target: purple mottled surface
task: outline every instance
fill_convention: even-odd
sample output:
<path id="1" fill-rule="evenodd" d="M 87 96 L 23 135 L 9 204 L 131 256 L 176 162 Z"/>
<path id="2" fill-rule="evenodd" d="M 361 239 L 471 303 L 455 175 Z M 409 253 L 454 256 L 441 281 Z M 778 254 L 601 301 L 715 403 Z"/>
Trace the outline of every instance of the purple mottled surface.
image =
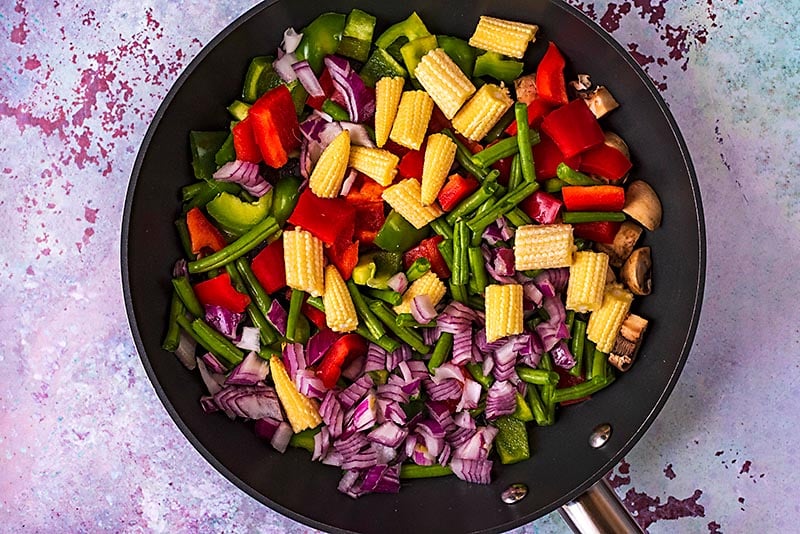
<path id="1" fill-rule="evenodd" d="M 169 418 L 144 373 L 127 327 L 119 273 L 119 240 L 122 206 L 135 154 L 157 106 L 183 68 L 227 24 L 255 3 L 251 1 L 60 2 L 0 0 L 0 266 L 0 382 L 0 515 L 3 531 L 307 532 L 311 530 L 268 510 L 217 474 L 188 443 Z M 692 153 L 702 191 L 708 234 L 708 273 L 704 308 L 691 357 L 669 402 L 649 432 L 610 476 L 611 483 L 648 532 L 793 532 L 800 521 L 800 474 L 794 452 L 800 437 L 798 370 L 800 366 L 800 245 L 800 137 L 796 123 L 800 77 L 800 3 L 732 0 L 651 0 L 570 2 L 601 23 L 645 68 L 672 109 Z M 514 531 L 563 534 L 568 529 L 555 514 Z"/>

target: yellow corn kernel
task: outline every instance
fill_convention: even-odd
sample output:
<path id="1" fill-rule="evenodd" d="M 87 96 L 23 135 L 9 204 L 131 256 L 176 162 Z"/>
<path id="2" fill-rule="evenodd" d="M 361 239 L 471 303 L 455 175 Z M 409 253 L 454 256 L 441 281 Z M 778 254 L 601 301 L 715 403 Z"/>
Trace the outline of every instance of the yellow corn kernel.
<path id="1" fill-rule="evenodd" d="M 507 336 L 521 333 L 523 329 L 523 287 L 519 284 L 493 284 L 487 286 L 485 292 L 485 329 L 487 342 L 491 343 L 496 340 Z"/>
<path id="2" fill-rule="evenodd" d="M 276 392 L 294 433 L 318 426 L 322 421 L 316 402 L 300 393 L 289 376 L 282 361 L 276 355 L 270 358 L 270 371 L 275 387 Z"/>
<path id="3" fill-rule="evenodd" d="M 567 289 L 566 308 L 580 312 L 595 311 L 602 305 L 604 288 L 606 283 L 609 259 L 608 254 L 588 251 L 580 251 L 575 254 L 574 260 L 570 268 L 570 275 Z"/>
<path id="4" fill-rule="evenodd" d="M 336 267 L 332 265 L 328 265 L 325 269 L 325 283 L 323 301 L 327 326 L 335 332 L 349 332 L 355 330 L 358 325 L 358 319 L 352 299 L 345 283 Z"/>
<path id="5" fill-rule="evenodd" d="M 433 101 L 425 91 L 405 91 L 402 95 L 395 119 L 389 136 L 391 140 L 407 148 L 418 151 L 424 139 L 433 109 Z"/>
<path id="6" fill-rule="evenodd" d="M 416 68 L 414 74 L 419 82 L 448 119 L 452 119 L 461 107 L 476 90 L 475 86 L 448 55 L 440 47 L 425 54 Z"/>
<path id="7" fill-rule="evenodd" d="M 519 59 L 523 58 L 529 43 L 534 41 L 539 26 L 485 16 L 481 16 L 474 33 L 469 41 L 470 45 L 482 49 L 495 52 Z"/>
<path id="8" fill-rule="evenodd" d="M 549 225 L 525 225 L 518 228 L 514 239 L 515 265 L 517 270 L 530 270 L 563 267 L 569 266 L 573 263 L 574 242 L 572 225 L 551 224 Z"/>
<path id="9" fill-rule="evenodd" d="M 436 306 L 444 296 L 446 292 L 446 288 L 444 284 L 435 273 L 429 271 L 413 282 L 403 295 L 403 299 L 401 304 L 394 306 L 395 313 L 411 313 L 411 303 L 416 296 L 423 295 L 428 295 L 433 306 Z"/>
<path id="10" fill-rule="evenodd" d="M 506 89 L 493 84 L 484 84 L 475 94 L 461 109 L 452 120 L 452 125 L 459 133 L 472 140 L 477 141 L 481 140 L 511 106 L 513 102 Z"/>
<path id="11" fill-rule="evenodd" d="M 376 84 L 376 98 L 375 129 L 376 143 L 378 147 L 383 147 L 388 139 L 396 116 L 405 81 L 404 77 L 382 77 Z"/>
<path id="12" fill-rule="evenodd" d="M 287 285 L 291 288 L 307 292 L 314 296 L 322 296 L 324 292 L 324 276 L 323 265 L 324 261 L 322 241 L 307 231 L 298 228 L 298 230 L 283 231 L 283 246 Z"/>
<path id="13" fill-rule="evenodd" d="M 596 343 L 596 348 L 602 352 L 608 353 L 612 350 L 614 342 L 629 311 L 633 298 L 633 294 L 624 289 L 622 285 L 614 283 L 605 287 L 602 305 L 590 315 L 587 327 L 587 338 Z"/>
<path id="14" fill-rule="evenodd" d="M 309 187 L 313 193 L 322 198 L 333 198 L 339 195 L 348 165 L 350 149 L 350 138 L 348 130 L 343 130 L 324 150 L 316 164 L 309 179 Z"/>
<path id="15" fill-rule="evenodd" d="M 443 214 L 443 211 L 435 204 L 424 206 L 421 201 L 421 187 L 419 181 L 413 178 L 408 178 L 384 190 L 382 197 L 390 206 L 417 229 L 421 228 Z"/>
<path id="16" fill-rule="evenodd" d="M 421 187 L 421 201 L 423 205 L 428 206 L 434 202 L 448 175 L 453 164 L 457 147 L 454 141 L 444 134 L 433 134 L 428 137 L 425 151 Z"/>
<path id="17" fill-rule="evenodd" d="M 371 178 L 383 186 L 387 186 L 391 184 L 397 173 L 397 166 L 399 162 L 399 158 L 387 150 L 376 148 L 372 148 L 357 146 L 352 146 L 350 150 L 349 162 L 349 166 Z"/>

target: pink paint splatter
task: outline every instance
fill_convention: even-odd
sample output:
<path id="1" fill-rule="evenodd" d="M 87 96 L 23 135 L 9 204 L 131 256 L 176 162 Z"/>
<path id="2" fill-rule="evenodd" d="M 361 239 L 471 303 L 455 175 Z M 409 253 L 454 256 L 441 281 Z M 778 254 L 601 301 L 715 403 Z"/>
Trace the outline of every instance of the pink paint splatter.
<path id="1" fill-rule="evenodd" d="M 624 502 L 626 506 L 640 526 L 645 529 L 657 520 L 673 520 L 686 517 L 705 517 L 705 508 L 697 502 L 703 493 L 700 489 L 696 489 L 691 496 L 684 499 L 678 499 L 673 496 L 668 496 L 666 503 L 661 503 L 660 497 L 652 497 L 642 492 L 638 492 L 632 487 L 625 495 Z"/>
<path id="2" fill-rule="evenodd" d="M 84 219 L 88 222 L 94 224 L 96 221 L 97 214 L 100 208 L 92 209 L 85 205 L 84 210 Z"/>
<path id="3" fill-rule="evenodd" d="M 752 465 L 752 463 L 750 460 L 746 460 L 742 465 L 739 472 L 740 475 L 743 474 L 749 473 Z"/>
<path id="4" fill-rule="evenodd" d="M 27 70 L 34 70 L 40 67 L 41 64 L 36 55 L 32 55 L 27 57 L 24 63 L 24 68 Z"/>
<path id="5" fill-rule="evenodd" d="M 24 45 L 28 36 L 27 23 L 27 19 L 28 13 L 23 4 L 23 0 L 17 0 L 14 10 L 17 13 L 22 14 L 22 19 L 18 24 L 14 26 L 11 32 L 10 39 L 14 44 Z"/>
<path id="6" fill-rule="evenodd" d="M 673 469 L 673 464 L 669 463 L 664 470 L 664 474 L 667 478 L 671 480 L 677 477 Z"/>
<path id="7" fill-rule="evenodd" d="M 709 522 L 707 526 L 709 531 L 709 534 L 722 534 L 722 533 L 721 529 L 720 531 L 721 525 L 715 521 L 711 521 L 713 522 Z"/>
<path id="8" fill-rule="evenodd" d="M 623 2 L 622 4 L 618 5 L 614 3 L 609 3 L 606 11 L 599 21 L 600 25 L 609 32 L 612 33 L 619 29 L 622 17 L 630 12 L 631 6 L 629 2 Z"/>

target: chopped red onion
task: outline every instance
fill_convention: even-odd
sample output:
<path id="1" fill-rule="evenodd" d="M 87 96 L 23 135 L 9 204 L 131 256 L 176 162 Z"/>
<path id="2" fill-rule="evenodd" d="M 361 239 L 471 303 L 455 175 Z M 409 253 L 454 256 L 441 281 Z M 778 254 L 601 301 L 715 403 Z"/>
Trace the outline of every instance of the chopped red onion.
<path id="1" fill-rule="evenodd" d="M 371 446 L 376 453 L 378 465 L 384 465 L 388 464 L 392 462 L 398 457 L 397 450 L 391 447 L 378 443 L 373 442 Z"/>
<path id="2" fill-rule="evenodd" d="M 330 55 L 325 57 L 324 62 L 330 74 L 334 86 L 339 93 L 345 97 L 347 110 L 352 122 L 363 123 L 373 117 L 375 110 L 375 98 L 374 91 L 366 87 L 362 79 L 352 68 L 350 64 L 346 59 Z"/>
<path id="3" fill-rule="evenodd" d="M 221 306 L 205 304 L 204 306 L 206 322 L 219 332 L 229 339 L 236 339 L 238 327 L 244 317 L 244 314 L 233 312 Z"/>
<path id="4" fill-rule="evenodd" d="M 332 390 L 328 390 L 319 408 L 320 416 L 333 437 L 337 437 L 342 434 L 344 426 L 344 412 L 340 403 L 337 399 L 335 394 Z"/>
<path id="5" fill-rule="evenodd" d="M 178 346 L 174 352 L 177 358 L 188 370 L 192 370 L 197 366 L 195 354 L 197 342 L 183 330 L 180 333 Z"/>
<path id="6" fill-rule="evenodd" d="M 560 328 L 548 322 L 541 322 L 535 326 L 536 333 L 541 341 L 543 350 L 546 352 L 550 351 L 558 342 L 560 340 L 559 333 Z"/>
<path id="7" fill-rule="evenodd" d="M 364 398 L 352 410 L 350 416 L 345 416 L 345 427 L 347 431 L 354 431 L 359 432 L 370 428 L 375 425 L 377 418 L 377 407 L 376 398 L 373 390 L 370 390 Z"/>
<path id="8" fill-rule="evenodd" d="M 482 389 L 481 385 L 476 381 L 469 379 L 465 381 L 462 393 L 461 399 L 456 409 L 459 411 L 473 409 L 478 407 L 479 402 Z"/>
<path id="9" fill-rule="evenodd" d="M 370 447 L 366 449 L 350 456 L 349 458 L 345 455 L 344 460 L 342 463 L 341 468 L 346 470 L 349 469 L 366 469 L 375 466 L 377 462 L 377 451 Z"/>
<path id="10" fill-rule="evenodd" d="M 308 397 L 320 400 L 326 395 L 326 389 L 321 379 L 317 377 L 314 371 L 310 369 L 299 369 L 296 374 L 294 381 L 297 388 L 300 393 Z"/>
<path id="11" fill-rule="evenodd" d="M 451 362 L 457 365 L 462 365 L 472 360 L 473 353 L 472 349 L 473 347 L 472 332 L 472 328 L 467 328 L 454 333 L 452 355 Z"/>
<path id="12" fill-rule="evenodd" d="M 281 422 L 270 441 L 271 445 L 280 453 L 284 453 L 288 446 L 293 433 L 291 426 L 285 422 Z"/>
<path id="13" fill-rule="evenodd" d="M 259 352 L 260 350 L 260 330 L 255 327 L 243 327 L 242 330 L 239 341 L 235 343 L 236 346 L 244 350 Z"/>
<path id="14" fill-rule="evenodd" d="M 556 297 L 545 297 L 543 301 L 543 307 L 549 317 L 548 322 L 554 325 L 566 321 L 566 310 L 564 304 L 560 298 Z"/>
<path id="15" fill-rule="evenodd" d="M 298 343 L 288 343 L 283 347 L 282 360 L 286 369 L 287 373 L 292 380 L 295 381 L 295 376 L 298 370 L 307 368 L 304 348 L 302 344 Z"/>
<path id="16" fill-rule="evenodd" d="M 225 385 L 237 385 L 252 386 L 265 380 L 269 372 L 269 364 L 255 352 L 251 351 L 245 357 L 231 372 L 225 381 Z"/>
<path id="17" fill-rule="evenodd" d="M 562 339 L 550 351 L 553 358 L 553 362 L 558 366 L 565 369 L 570 369 L 575 366 L 576 362 L 566 343 Z"/>
<path id="18" fill-rule="evenodd" d="M 447 379 L 438 384 L 435 384 L 431 381 L 426 382 L 426 387 L 430 399 L 435 401 L 460 399 L 462 392 L 462 385 L 458 380 L 452 379 Z"/>
<path id="19" fill-rule="evenodd" d="M 353 360 L 342 369 L 341 376 L 349 380 L 355 380 L 363 374 L 363 370 L 366 362 L 366 357 L 362 356 L 357 358 Z"/>
<path id="20" fill-rule="evenodd" d="M 257 437 L 267 441 L 271 441 L 282 421 L 277 419 L 269 418 L 263 418 L 255 421 L 254 430 Z"/>
<path id="21" fill-rule="evenodd" d="M 295 31 L 293 27 L 288 27 L 284 32 L 281 47 L 286 53 L 294 53 L 302 40 L 303 34 Z"/>
<path id="22" fill-rule="evenodd" d="M 220 391 L 224 387 L 225 381 L 225 374 L 210 371 L 203 359 L 197 357 L 196 361 L 196 365 L 200 373 L 202 379 L 210 395 L 214 395 Z"/>
<path id="23" fill-rule="evenodd" d="M 265 386 L 237 386 L 231 385 L 224 388 L 214 395 L 214 399 L 219 407 L 229 418 L 233 419 L 237 416 L 248 419 L 261 419 L 267 417 L 282 420 L 283 418 L 279 401 L 273 388 Z"/>
<path id="24" fill-rule="evenodd" d="M 373 430 L 366 436 L 370 440 L 389 447 L 398 447 L 406 438 L 409 431 L 391 421 L 387 421 Z"/>
<path id="25" fill-rule="evenodd" d="M 312 366 L 317 363 L 338 339 L 340 335 L 328 328 L 319 331 L 310 337 L 306 345 L 305 358 L 306 356 L 306 366 Z"/>
<path id="26" fill-rule="evenodd" d="M 275 71 L 285 83 L 291 83 L 297 79 L 297 75 L 292 65 L 298 62 L 297 57 L 292 53 L 281 54 L 279 49 L 278 58 L 272 64 Z"/>
<path id="27" fill-rule="evenodd" d="M 339 394 L 338 398 L 343 408 L 347 410 L 349 409 L 364 397 L 364 396 L 374 384 L 370 375 L 365 374 L 359 378 Z"/>
<path id="28" fill-rule="evenodd" d="M 437 314 L 430 297 L 428 294 L 422 294 L 414 297 L 411 302 L 411 314 L 418 323 L 427 324 L 435 318 Z"/>
<path id="29" fill-rule="evenodd" d="M 388 287 L 394 291 L 399 293 L 403 293 L 407 288 L 409 284 L 408 279 L 405 273 L 401 271 L 393 275 L 387 282 Z"/>
<path id="30" fill-rule="evenodd" d="M 287 323 L 288 319 L 288 315 L 284 308 L 280 304 L 276 298 L 271 304 L 266 317 L 281 335 L 285 336 Z"/>
<path id="31" fill-rule="evenodd" d="M 435 369 L 431 379 L 434 384 L 439 384 L 443 381 L 449 379 L 455 379 L 463 384 L 465 380 L 464 374 L 461 367 L 451 362 L 445 362 Z"/>
<path id="32" fill-rule="evenodd" d="M 513 385 L 508 381 L 504 381 L 496 380 L 489 389 L 487 395 L 485 416 L 487 420 L 492 420 L 504 415 L 512 414 L 516 409 L 516 391 Z"/>
<path id="33" fill-rule="evenodd" d="M 219 181 L 236 183 L 240 185 L 249 193 L 254 196 L 259 198 L 267 193 L 271 189 L 272 185 L 262 177 L 259 172 L 258 164 L 240 160 L 236 160 L 231 162 L 226 163 L 213 174 L 213 178 Z"/>
<path id="34" fill-rule="evenodd" d="M 489 460 L 471 460 L 459 458 L 455 458 L 449 462 L 454 474 L 460 479 L 470 483 L 487 484 L 491 483 L 491 471 L 493 462 Z"/>
<path id="35" fill-rule="evenodd" d="M 462 446 L 473 438 L 477 432 L 476 428 L 468 428 L 457 426 L 447 437 L 448 443 L 455 449 L 456 449 Z M 460 412 L 466 414 L 469 416 L 468 412 Z M 453 453 L 455 453 L 454 449 Z"/>
<path id="36" fill-rule="evenodd" d="M 227 370 L 224 365 L 223 366 L 211 352 L 206 352 L 201 358 L 211 372 L 222 374 L 226 374 Z"/>
<path id="37" fill-rule="evenodd" d="M 469 429 L 475 429 L 476 427 L 475 421 L 469 413 L 465 411 L 458 411 L 453 417 L 454 423 L 459 427 Z"/>
<path id="38" fill-rule="evenodd" d="M 364 369 L 364 372 L 376 371 L 385 369 L 387 353 L 383 348 L 376 344 L 370 343 L 368 346 L 367 357 Z"/>
<path id="39" fill-rule="evenodd" d="M 543 299 L 543 295 L 536 285 L 532 282 L 529 282 L 522 284 L 523 290 L 523 295 L 524 299 L 530 301 L 537 306 L 541 305 Z"/>
<path id="40" fill-rule="evenodd" d="M 401 407 L 398 402 L 390 402 L 385 406 L 383 414 L 385 419 L 393 422 L 398 425 L 406 425 L 407 421 L 407 417 L 404 411 Z"/>
<path id="41" fill-rule="evenodd" d="M 400 363 L 407 361 L 411 359 L 411 350 L 409 346 L 405 344 L 401 344 L 398 348 L 387 355 L 386 364 L 386 368 L 388 371 L 392 371 L 398 367 Z"/>
<path id="42" fill-rule="evenodd" d="M 498 275 L 503 276 L 513 276 L 515 272 L 514 250 L 510 248 L 495 248 L 493 251 L 493 266 Z"/>
<path id="43" fill-rule="evenodd" d="M 321 86 L 319 81 L 307 60 L 302 60 L 291 65 L 299 81 L 311 97 L 320 98 L 325 96 L 324 90 Z"/>
<path id="44" fill-rule="evenodd" d="M 349 193 L 358 175 L 358 171 L 355 169 L 350 169 L 342 184 L 340 192 L 340 196 L 347 196 Z"/>
<path id="45" fill-rule="evenodd" d="M 409 395 L 405 393 L 400 385 L 391 383 L 389 383 L 378 386 L 377 391 L 379 398 L 404 404 L 409 401 Z"/>
<path id="46" fill-rule="evenodd" d="M 320 461 L 327 455 L 330 449 L 331 439 L 330 431 L 327 427 L 323 426 L 321 430 L 314 437 L 314 450 L 312 454 L 312 461 Z"/>
<path id="47" fill-rule="evenodd" d="M 375 148 L 376 146 L 369 134 L 369 132 L 363 124 L 358 124 L 354 122 L 342 121 L 338 125 L 350 132 L 350 139 L 352 145 L 360 146 L 370 148 Z"/>

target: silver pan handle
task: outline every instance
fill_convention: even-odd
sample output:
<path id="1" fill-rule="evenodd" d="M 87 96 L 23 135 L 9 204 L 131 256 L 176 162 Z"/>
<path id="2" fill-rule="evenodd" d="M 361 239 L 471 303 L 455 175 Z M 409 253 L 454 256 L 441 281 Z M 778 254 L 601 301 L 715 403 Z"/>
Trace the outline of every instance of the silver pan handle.
<path id="1" fill-rule="evenodd" d="M 573 531 L 578 534 L 643 534 L 643 530 L 636 523 L 605 479 L 602 478 L 585 492 L 572 501 L 568 502 L 560 508 L 559 513 Z"/>

